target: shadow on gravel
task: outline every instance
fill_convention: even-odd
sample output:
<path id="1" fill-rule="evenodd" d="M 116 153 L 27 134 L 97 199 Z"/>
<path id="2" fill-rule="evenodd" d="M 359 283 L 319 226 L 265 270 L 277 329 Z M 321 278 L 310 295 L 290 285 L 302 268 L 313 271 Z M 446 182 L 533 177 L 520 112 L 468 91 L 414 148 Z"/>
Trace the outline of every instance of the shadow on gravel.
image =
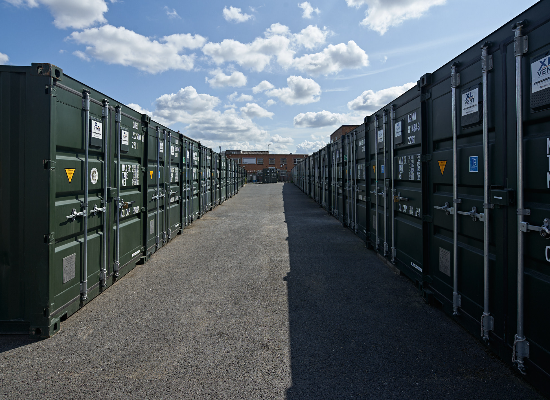
<path id="1" fill-rule="evenodd" d="M 425 304 L 416 288 L 404 278 L 393 273 L 377 259 L 374 253 L 366 249 L 363 241 L 342 225 L 292 184 L 288 183 L 283 186 L 284 211 L 287 225 L 290 271 L 287 276 L 292 386 L 287 391 L 287 400 L 316 399 L 463 399 L 472 398 L 495 399 L 541 399 L 534 390 L 512 374 L 501 362 L 488 355 L 482 346 L 440 311 Z"/>
<path id="2" fill-rule="evenodd" d="M 35 343 L 40 340 L 33 337 L 29 335 L 0 335 L 0 354 L 4 352 L 12 350 L 17 348 L 22 347 Z"/>

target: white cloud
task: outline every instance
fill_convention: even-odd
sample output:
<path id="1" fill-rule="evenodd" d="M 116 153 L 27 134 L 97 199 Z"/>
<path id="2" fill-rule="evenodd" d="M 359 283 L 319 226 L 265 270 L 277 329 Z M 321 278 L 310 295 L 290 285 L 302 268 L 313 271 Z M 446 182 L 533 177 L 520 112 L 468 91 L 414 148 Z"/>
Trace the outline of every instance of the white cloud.
<path id="1" fill-rule="evenodd" d="M 153 117 L 153 113 L 143 108 L 137 104 L 133 103 L 127 104 L 128 105 L 126 106 L 130 108 L 141 114 L 145 114 L 151 117 Z M 158 122 L 160 122 L 159 120 Z"/>
<path id="2" fill-rule="evenodd" d="M 5 0 L 9 3 L 16 6 L 26 6 L 32 8 L 37 7 L 41 4 L 47 6 L 54 18 L 54 25 L 58 28 L 63 29 L 70 28 L 81 29 L 89 27 L 98 23 L 102 24 L 107 22 L 104 15 L 108 10 L 107 3 L 103 0 L 80 0 L 76 1 L 66 0 Z"/>
<path id="3" fill-rule="evenodd" d="M 388 103 L 416 85 L 416 83 L 411 82 L 400 86 L 392 87 L 375 92 L 371 90 L 364 91 L 362 94 L 347 104 L 350 110 L 359 111 L 374 111 Z"/>
<path id="4" fill-rule="evenodd" d="M 242 114 L 252 119 L 253 118 L 268 118 L 272 119 L 274 113 L 268 111 L 263 108 L 257 104 L 255 103 L 248 103 L 243 108 L 242 106 L 240 110 Z"/>
<path id="5" fill-rule="evenodd" d="M 254 100 L 252 95 L 241 94 L 239 97 L 237 92 L 235 92 L 228 96 L 228 99 L 231 101 L 242 102 L 250 102 Z"/>
<path id="6" fill-rule="evenodd" d="M 217 69 L 209 73 L 214 77 L 210 79 L 206 78 L 206 82 L 210 83 L 210 86 L 214 88 L 225 87 L 238 87 L 245 86 L 247 82 L 247 78 L 245 76 L 242 72 L 234 72 L 229 76 L 224 74 L 221 69 Z"/>
<path id="7" fill-rule="evenodd" d="M 118 28 L 110 25 L 105 25 L 98 28 L 92 28 L 72 33 L 69 38 L 80 44 L 86 45 L 86 54 L 90 56 L 108 63 L 134 67 L 142 71 L 153 73 L 163 72 L 171 69 L 176 70 L 191 70 L 194 66 L 195 55 L 180 54 L 186 49 L 199 49 L 207 40 L 200 35 L 178 34 L 165 36 L 158 40 L 152 40 L 135 32 L 122 27 Z"/>
<path id="8" fill-rule="evenodd" d="M 344 114 L 332 113 L 324 110 L 320 112 L 314 112 L 300 113 L 294 117 L 294 125 L 299 127 L 314 128 L 345 124 L 349 117 L 348 115 Z"/>
<path id="9" fill-rule="evenodd" d="M 382 35 L 391 27 L 401 25 L 405 20 L 419 18 L 432 7 L 445 4 L 447 0 L 393 0 L 389 1 L 383 0 L 346 0 L 348 6 L 358 8 L 364 5 L 368 6 L 365 19 L 360 23 L 370 29 L 378 32 Z"/>
<path id="10" fill-rule="evenodd" d="M 0 64 L 7 64 L 9 60 L 9 58 L 6 54 L 0 53 Z"/>
<path id="11" fill-rule="evenodd" d="M 345 68 L 358 68 L 368 66 L 369 62 L 367 54 L 351 39 L 347 45 L 343 43 L 336 45 L 330 45 L 321 52 L 314 54 L 308 54 L 294 60 L 293 66 L 301 71 L 307 72 L 312 75 L 326 75 L 338 72 Z"/>
<path id="12" fill-rule="evenodd" d="M 315 26 L 310 25 L 303 29 L 299 34 L 295 34 L 293 37 L 296 43 L 308 49 L 312 49 L 320 44 L 325 43 L 326 39 L 330 32 L 326 28 L 326 27 L 322 30 Z"/>
<path id="13" fill-rule="evenodd" d="M 85 61 L 89 61 L 91 60 L 84 52 L 80 51 L 74 51 L 73 54 L 74 55 L 81 59 Z"/>
<path id="14" fill-rule="evenodd" d="M 194 87 L 190 86 L 180 89 L 177 93 L 165 94 L 156 99 L 153 104 L 154 108 L 152 112 L 147 111 L 136 104 L 131 105 L 136 111 L 150 115 L 157 121 L 169 126 L 175 123 L 186 123 L 185 134 L 196 139 L 203 139 L 215 141 L 220 144 L 224 142 L 240 142 L 247 141 L 252 142 L 265 141 L 268 137 L 267 132 L 256 125 L 246 113 L 240 113 L 231 106 L 222 112 L 215 109 L 221 103 L 219 98 L 206 94 L 199 94 Z M 261 114 L 260 110 L 247 104 L 244 110 L 252 114 Z"/>
<path id="15" fill-rule="evenodd" d="M 302 17 L 307 19 L 311 19 L 312 17 L 312 13 L 314 12 L 318 14 L 320 13 L 320 12 L 319 8 L 313 8 L 309 2 L 302 2 L 304 3 L 299 3 L 298 6 L 303 9 L 303 12 Z"/>
<path id="16" fill-rule="evenodd" d="M 265 80 L 261 82 L 256 86 L 252 88 L 253 93 L 256 94 L 260 92 L 266 91 L 267 90 L 272 89 L 275 87 L 271 83 Z"/>
<path id="17" fill-rule="evenodd" d="M 266 106 L 269 106 L 267 107 L 277 104 L 277 102 L 271 99 L 270 99 L 266 102 Z"/>
<path id="18" fill-rule="evenodd" d="M 226 21 L 233 21 L 239 23 L 244 22 L 252 18 L 252 15 L 242 13 L 240 8 L 237 8 L 230 6 L 229 9 L 225 6 L 223 10 L 223 15 Z"/>
<path id="19" fill-rule="evenodd" d="M 274 143 L 288 145 L 293 143 L 294 141 L 294 139 L 290 137 L 283 137 L 277 134 L 278 135 L 275 135 L 271 138 L 271 142 Z"/>
<path id="20" fill-rule="evenodd" d="M 267 95 L 271 97 L 277 97 L 286 104 L 290 105 L 297 104 L 306 104 L 319 101 L 320 99 L 321 89 L 320 85 L 313 80 L 304 78 L 300 76 L 290 76 L 287 80 L 288 88 L 273 89 L 266 92 Z"/>
<path id="21" fill-rule="evenodd" d="M 291 34 L 289 28 L 283 25 L 277 23 L 272 25 L 264 33 L 264 37 L 258 37 L 251 43 L 246 44 L 230 39 L 226 39 L 219 43 L 214 43 L 210 42 L 205 45 L 202 50 L 204 54 L 210 57 L 218 65 L 228 62 L 234 62 L 241 66 L 248 68 L 257 72 L 261 72 L 270 64 L 272 59 L 275 58 L 278 64 L 285 69 L 293 66 L 295 53 L 302 48 L 312 48 L 325 42 L 330 32 L 325 28 L 322 30 L 315 26 L 309 26 L 297 34 Z"/>
<path id="22" fill-rule="evenodd" d="M 176 18 L 181 19 L 181 18 L 178 14 L 175 9 L 172 9 L 172 12 L 166 5 L 164 8 L 166 11 L 167 16 L 172 19 Z"/>
<path id="23" fill-rule="evenodd" d="M 319 140 L 317 141 L 311 141 L 305 140 L 305 141 L 301 143 L 297 146 L 296 153 L 297 154 L 311 154 L 316 151 L 320 149 L 328 144 L 328 141 Z"/>

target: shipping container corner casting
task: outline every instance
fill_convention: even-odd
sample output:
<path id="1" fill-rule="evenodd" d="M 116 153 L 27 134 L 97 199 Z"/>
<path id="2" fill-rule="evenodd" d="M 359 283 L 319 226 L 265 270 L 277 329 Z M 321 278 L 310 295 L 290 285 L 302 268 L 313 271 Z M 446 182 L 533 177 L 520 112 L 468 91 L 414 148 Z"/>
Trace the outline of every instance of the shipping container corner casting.
<path id="1" fill-rule="evenodd" d="M 0 333 L 27 333 L 47 338 L 60 330 L 60 323 L 127 273 L 139 262 L 144 262 L 197 218 L 236 194 L 244 183 L 245 171 L 234 162 L 193 140 L 142 115 L 66 75 L 62 69 L 50 64 L 37 63 L 28 67 L 0 66 L 0 207 L 4 210 L 1 218 L 0 297 Z"/>
<path id="2" fill-rule="evenodd" d="M 414 87 L 365 119 L 363 124 L 310 156 L 292 170 L 292 181 L 358 235 L 372 248 L 418 285 L 427 301 L 439 305 L 501 357 L 512 364 L 533 383 L 550 394 L 550 319 L 545 317 L 545 308 L 550 302 L 550 84 L 550 0 L 543 0 L 436 71 L 423 75 Z"/>

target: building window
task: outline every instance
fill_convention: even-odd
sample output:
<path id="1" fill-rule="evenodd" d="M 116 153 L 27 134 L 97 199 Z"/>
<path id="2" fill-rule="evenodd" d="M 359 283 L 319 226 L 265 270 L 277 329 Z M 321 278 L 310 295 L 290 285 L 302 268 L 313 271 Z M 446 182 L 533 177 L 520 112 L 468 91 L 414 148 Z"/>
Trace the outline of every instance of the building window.
<path id="1" fill-rule="evenodd" d="M 285 158 L 281 158 L 281 164 L 287 164 L 287 159 Z"/>
<path id="2" fill-rule="evenodd" d="M 263 158 L 257 158 L 257 164 L 259 165 L 263 165 Z"/>
<path id="3" fill-rule="evenodd" d="M 269 158 L 269 163 L 270 165 L 274 165 L 275 163 L 275 158 Z"/>
<path id="4" fill-rule="evenodd" d="M 298 160 L 300 160 L 298 158 L 294 158 L 294 165 L 298 164 Z"/>
<path id="5" fill-rule="evenodd" d="M 235 162 L 236 160 L 237 164 L 240 164 L 241 163 L 241 159 L 239 158 L 235 158 Z"/>

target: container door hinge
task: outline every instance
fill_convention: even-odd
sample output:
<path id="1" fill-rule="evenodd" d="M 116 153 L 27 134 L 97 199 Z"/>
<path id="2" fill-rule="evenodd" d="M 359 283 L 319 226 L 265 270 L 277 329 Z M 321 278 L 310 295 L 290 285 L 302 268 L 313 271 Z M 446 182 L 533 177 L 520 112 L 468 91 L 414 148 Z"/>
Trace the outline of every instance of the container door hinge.
<path id="1" fill-rule="evenodd" d="M 524 54 L 527 53 L 528 49 L 528 36 L 520 36 L 514 38 L 514 56 L 519 56 Z"/>
<path id="2" fill-rule="evenodd" d="M 485 72 L 491 71 L 493 68 L 493 57 L 492 55 L 488 55 L 485 57 L 481 56 L 482 71 Z M 485 42 L 484 47 L 489 47 L 489 43 Z"/>
<path id="3" fill-rule="evenodd" d="M 45 160 L 43 161 L 44 165 L 44 169 L 52 171 L 53 170 L 55 170 L 56 162 L 52 160 Z"/>
<path id="4" fill-rule="evenodd" d="M 483 313 L 481 319 L 481 336 L 485 338 L 486 337 L 488 337 L 488 332 L 494 330 L 494 317 L 489 314 Z"/>
<path id="5" fill-rule="evenodd" d="M 421 162 L 428 162 L 432 160 L 432 155 L 430 154 L 422 154 L 421 157 Z"/>
<path id="6" fill-rule="evenodd" d="M 50 232 L 52 233 L 46 234 L 44 236 L 44 243 L 47 244 L 53 244 L 55 241 L 54 232 Z"/>

